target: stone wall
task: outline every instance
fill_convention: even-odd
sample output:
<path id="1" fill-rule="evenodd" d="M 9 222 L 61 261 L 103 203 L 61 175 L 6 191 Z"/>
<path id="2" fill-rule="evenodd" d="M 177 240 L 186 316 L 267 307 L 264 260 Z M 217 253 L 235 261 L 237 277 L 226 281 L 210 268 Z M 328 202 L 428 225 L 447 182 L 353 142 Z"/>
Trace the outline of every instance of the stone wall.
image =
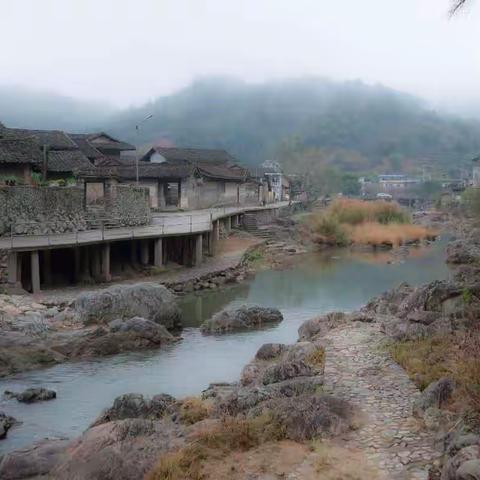
<path id="1" fill-rule="evenodd" d="M 119 220 L 120 226 L 136 226 L 147 225 L 151 223 L 151 212 L 149 204 L 149 193 L 148 188 L 131 186 L 132 185 L 117 185 L 115 194 L 113 196 L 111 208 L 112 216 Z"/>
<path id="2" fill-rule="evenodd" d="M 37 234 L 60 233 L 86 229 L 86 224 L 82 189 L 77 187 L 47 187 L 25 186 L 14 186 L 10 187 L 0 187 L 0 235 L 9 235 L 12 229 L 14 234 Z"/>

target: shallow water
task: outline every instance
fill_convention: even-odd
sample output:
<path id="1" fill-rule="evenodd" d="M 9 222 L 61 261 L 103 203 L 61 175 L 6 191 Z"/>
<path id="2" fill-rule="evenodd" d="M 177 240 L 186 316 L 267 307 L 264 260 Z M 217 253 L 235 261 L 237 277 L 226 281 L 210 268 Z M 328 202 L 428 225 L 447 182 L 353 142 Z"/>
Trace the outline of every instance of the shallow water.
<path id="1" fill-rule="evenodd" d="M 297 338 L 297 330 L 302 322 L 324 312 L 335 310 L 349 311 L 358 308 L 374 296 L 405 281 L 415 285 L 448 276 L 448 270 L 444 262 L 445 240 L 439 240 L 432 247 L 412 250 L 404 262 L 397 264 L 387 264 L 388 253 L 353 254 L 343 250 L 299 257 L 295 266 L 289 270 L 260 272 L 251 282 L 223 290 L 185 297 L 181 302 L 184 322 L 183 341 L 162 350 L 127 354 L 91 361 L 71 362 L 43 370 L 21 374 L 0 380 L 0 390 L 22 390 L 29 387 L 42 386 L 56 390 L 58 398 L 52 401 L 26 405 L 10 400 L 0 400 L 0 410 L 21 420 L 23 424 L 10 430 L 7 440 L 0 440 L 0 452 L 9 451 L 45 437 L 74 437 L 86 429 L 102 409 L 110 405 L 115 397 L 123 393 L 136 392 L 151 395 L 164 392 L 179 397 L 198 393 L 213 381 L 236 381 L 243 367 L 263 343 L 270 342 L 293 343 Z M 284 316 L 284 321 L 268 329 L 217 336 L 203 336 L 197 327 L 204 320 L 223 308 L 247 303 L 280 308 Z"/>

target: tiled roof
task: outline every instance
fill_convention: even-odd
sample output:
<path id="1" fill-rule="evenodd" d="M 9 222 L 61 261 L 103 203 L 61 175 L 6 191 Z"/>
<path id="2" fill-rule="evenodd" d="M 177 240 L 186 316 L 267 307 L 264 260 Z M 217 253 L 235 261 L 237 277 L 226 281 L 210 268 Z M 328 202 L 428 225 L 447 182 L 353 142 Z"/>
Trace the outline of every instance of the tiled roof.
<path id="1" fill-rule="evenodd" d="M 152 178 L 169 179 L 188 178 L 193 172 L 193 168 L 188 165 L 169 165 L 164 163 L 162 164 L 152 164 L 143 162 L 139 162 L 139 178 Z M 136 166 L 134 161 L 127 165 L 126 164 L 116 167 L 119 177 L 127 179 L 132 179 L 136 178 Z"/>
<path id="2" fill-rule="evenodd" d="M 91 163 L 83 153 L 83 152 L 78 149 L 76 150 L 50 150 L 48 153 L 48 171 L 57 172 L 73 172 L 79 169 L 92 167 Z"/>
<path id="3" fill-rule="evenodd" d="M 36 130 L 12 128 L 7 130 L 9 130 L 19 137 L 35 137 L 40 145 L 47 145 L 50 149 L 63 150 L 77 149 L 78 147 L 68 135 L 61 131 L 57 130 Z"/>
<path id="4" fill-rule="evenodd" d="M 89 141 L 91 145 L 100 150 L 104 149 L 108 150 L 125 151 L 129 151 L 136 150 L 135 146 L 126 142 L 121 141 L 103 132 L 99 132 L 97 133 L 93 133 L 85 134 Z M 105 137 L 111 141 L 105 142 L 97 142 L 96 140 L 101 137 Z"/>
<path id="5" fill-rule="evenodd" d="M 245 169 L 236 165 L 232 166 L 222 165 L 214 165 L 206 163 L 202 163 L 197 165 L 197 172 L 202 176 L 217 179 L 237 181 L 244 181 L 248 175 L 248 171 Z"/>
<path id="6" fill-rule="evenodd" d="M 182 148 L 153 147 L 141 158 L 144 160 L 150 157 L 155 152 L 163 156 L 167 161 L 174 162 L 185 162 L 192 163 L 207 162 L 221 164 L 233 163 L 237 160 L 224 150 L 210 149 Z"/>
<path id="7" fill-rule="evenodd" d="M 42 155 L 39 146 L 35 140 L 27 138 L 20 138 L 0 136 L 0 163 L 11 163 L 34 164 L 41 163 L 42 159 Z"/>
<path id="8" fill-rule="evenodd" d="M 90 159 L 97 159 L 103 157 L 103 154 L 98 150 L 90 143 L 88 138 L 88 134 L 69 134 L 68 135 L 75 143 L 86 156 Z"/>

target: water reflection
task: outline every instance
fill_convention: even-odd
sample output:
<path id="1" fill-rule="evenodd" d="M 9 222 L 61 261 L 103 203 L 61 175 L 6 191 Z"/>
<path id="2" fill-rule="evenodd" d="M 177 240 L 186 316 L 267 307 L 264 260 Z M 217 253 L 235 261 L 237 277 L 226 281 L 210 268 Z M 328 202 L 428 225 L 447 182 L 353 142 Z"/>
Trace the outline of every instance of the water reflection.
<path id="1" fill-rule="evenodd" d="M 129 392 L 138 392 L 150 395 L 165 392 L 179 397 L 198 393 L 212 381 L 232 381 L 237 379 L 243 366 L 254 354 L 260 345 L 266 342 L 292 342 L 296 340 L 298 327 L 305 320 L 329 310 L 351 310 L 359 307 L 372 297 L 404 281 L 415 285 L 447 276 L 448 272 L 443 260 L 444 242 L 439 242 L 429 249 L 416 251 L 402 263 L 386 264 L 384 254 L 352 254 L 346 251 L 330 252 L 302 257 L 294 267 L 284 271 L 264 271 L 249 283 L 233 286 L 224 290 L 186 296 L 181 303 L 184 324 L 183 341 L 160 351 L 138 352 L 92 361 L 66 363 L 46 370 L 22 374 L 0 381 L 0 390 L 19 390 L 34 386 L 43 386 L 57 390 L 58 397 L 55 401 L 24 405 L 12 400 L 0 400 L 0 410 L 23 421 L 22 425 L 10 431 L 7 439 L 0 442 L 0 452 L 10 450 L 47 436 L 75 436 L 82 432 L 104 407 L 110 405 L 116 396 Z M 247 303 L 278 307 L 284 315 L 284 322 L 265 330 L 218 336 L 203 336 L 196 326 L 223 308 Z"/>

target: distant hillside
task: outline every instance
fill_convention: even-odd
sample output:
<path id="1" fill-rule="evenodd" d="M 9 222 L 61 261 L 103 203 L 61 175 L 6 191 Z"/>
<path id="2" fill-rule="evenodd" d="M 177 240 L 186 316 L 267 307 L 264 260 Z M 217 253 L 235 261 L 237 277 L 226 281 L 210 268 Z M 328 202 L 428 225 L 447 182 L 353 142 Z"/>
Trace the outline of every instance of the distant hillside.
<path id="1" fill-rule="evenodd" d="M 91 102 L 85 102 L 48 92 L 32 90 L 21 87 L 9 86 L 0 86 L 0 121 L 11 127 L 47 129 L 59 129 L 79 131 L 93 129 L 105 123 L 107 118 L 115 111 L 110 106 Z"/>
<path id="2" fill-rule="evenodd" d="M 321 156 L 334 166 L 350 170 L 410 170 L 421 164 L 432 164 L 441 168 L 464 164 L 474 154 L 480 151 L 480 123 L 441 115 L 426 109 L 421 101 L 409 95 L 379 86 L 369 86 L 359 82 L 339 83 L 321 79 L 278 81 L 255 85 L 224 79 L 209 79 L 197 82 L 173 95 L 161 98 L 140 108 L 124 111 L 113 117 L 107 126 L 110 131 L 132 142 L 143 143 L 159 140 L 172 142 L 179 146 L 226 148 L 245 163 L 258 164 L 268 158 L 286 157 L 293 146 L 310 154 L 320 149 Z M 151 113 L 155 117 L 143 124 L 137 138 L 133 125 Z"/>
<path id="3" fill-rule="evenodd" d="M 464 120 L 430 111 L 418 98 L 380 86 L 371 86 L 358 82 L 337 82 L 316 78 L 250 84 L 230 79 L 210 78 L 195 82 L 189 87 L 140 107 L 116 112 L 107 106 L 80 102 L 61 96 L 0 87 L 0 120 L 8 125 L 30 128 L 55 128 L 78 131 L 103 129 L 132 143 L 143 145 L 157 142 L 168 145 L 227 149 L 240 160 L 253 166 L 267 159 L 277 159 L 294 168 L 298 162 L 357 173 L 375 171 L 416 171 L 426 165 L 439 170 L 451 170 L 451 175 L 457 175 L 458 167 L 470 165 L 469 159 L 480 152 L 480 122 Z M 154 117 L 143 124 L 139 132 L 135 133 L 135 124 L 151 113 Z"/>

